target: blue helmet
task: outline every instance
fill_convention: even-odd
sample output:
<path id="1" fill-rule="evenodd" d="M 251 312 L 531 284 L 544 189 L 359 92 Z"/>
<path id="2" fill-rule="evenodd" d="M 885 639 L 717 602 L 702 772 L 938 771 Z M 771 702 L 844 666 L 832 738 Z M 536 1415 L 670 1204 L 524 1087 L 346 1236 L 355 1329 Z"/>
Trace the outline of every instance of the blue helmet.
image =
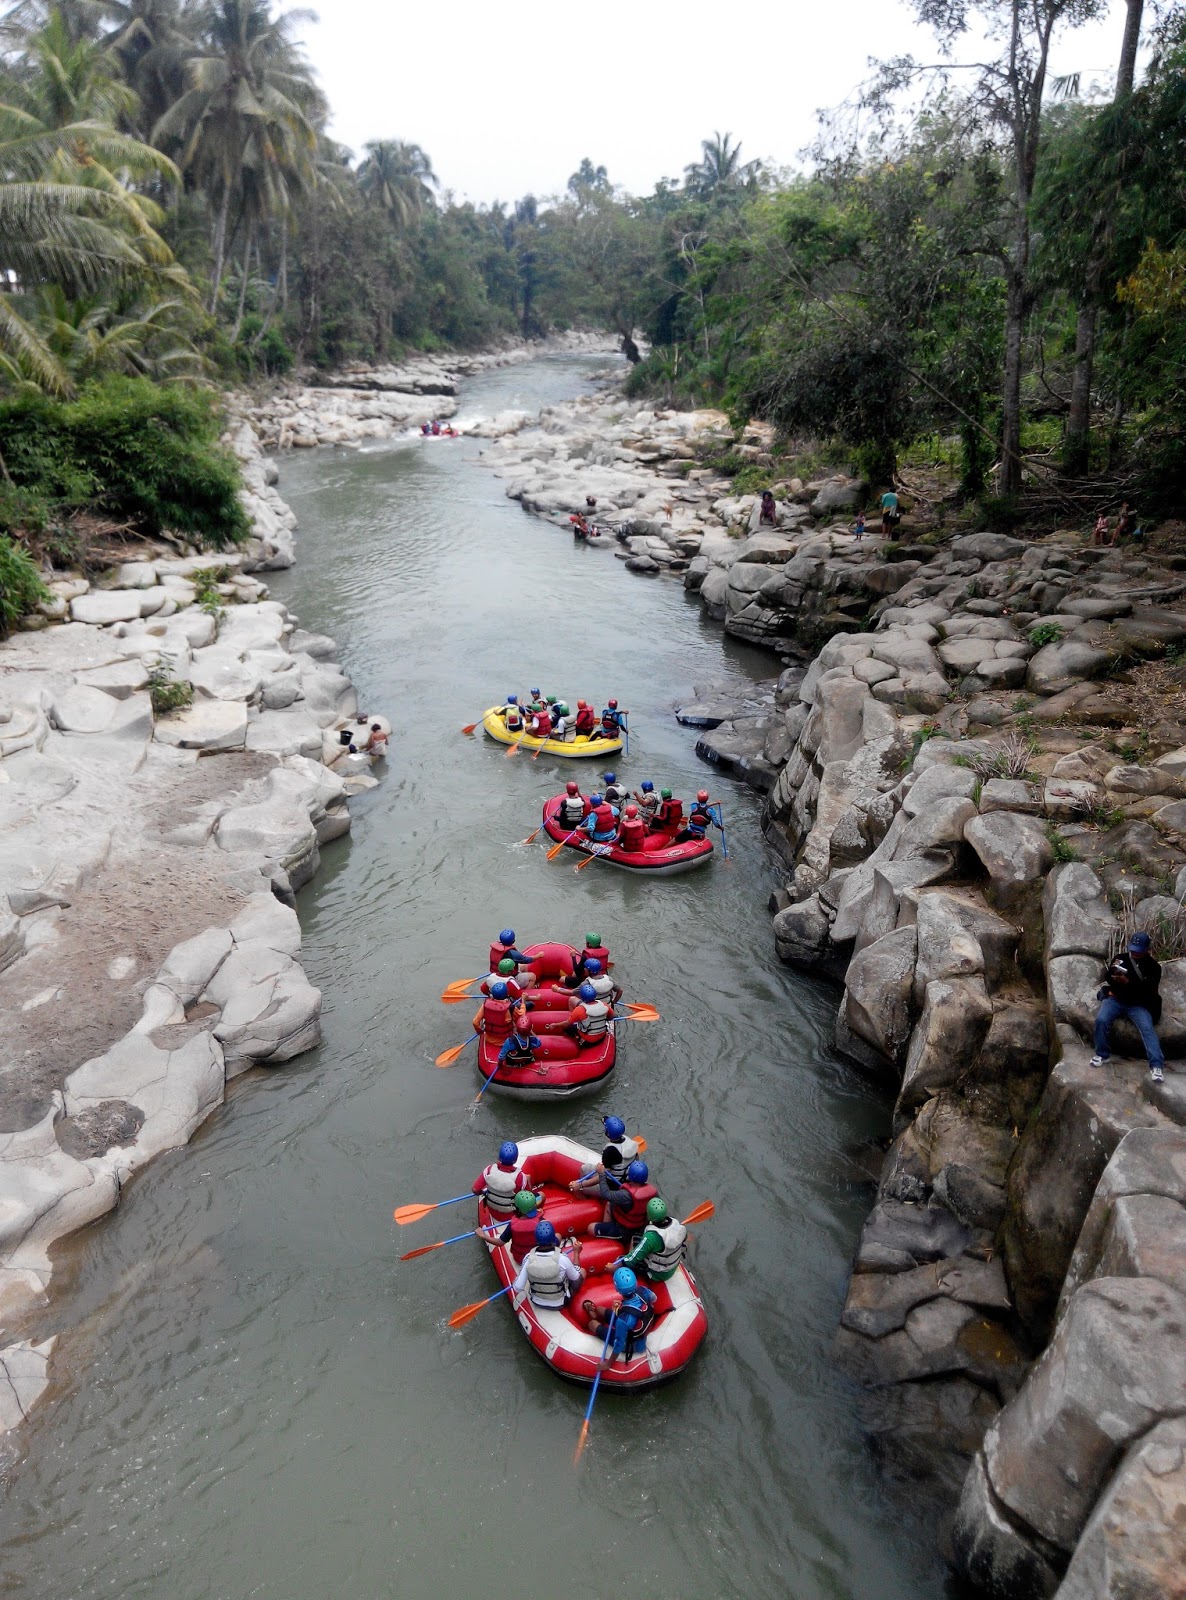
<path id="1" fill-rule="evenodd" d="M 599 974 L 602 969 L 602 963 L 597 957 L 588 957 L 585 963 L 586 972 L 595 975 Z"/>
<path id="2" fill-rule="evenodd" d="M 626 1129 L 624 1121 L 619 1117 L 610 1115 L 603 1118 L 604 1131 L 608 1139 L 615 1141 L 622 1139 L 625 1135 Z"/>
<path id="3" fill-rule="evenodd" d="M 577 992 L 579 996 L 583 1001 L 588 1002 L 595 1001 L 597 997 L 595 988 L 589 982 L 583 982 Z"/>
<path id="4" fill-rule="evenodd" d="M 536 1245 L 543 1248 L 549 1248 L 555 1245 L 556 1239 L 556 1233 L 554 1225 L 546 1219 L 536 1223 L 534 1234 Z"/>
<path id="5" fill-rule="evenodd" d="M 533 698 L 538 699 L 540 695 L 541 691 L 538 687 L 533 687 L 530 692 Z"/>
<path id="6" fill-rule="evenodd" d="M 497 1154 L 500 1165 L 513 1165 L 517 1163 L 519 1153 L 517 1143 L 509 1140 L 502 1143 Z"/>
<path id="7" fill-rule="evenodd" d="M 492 999 L 501 1000 L 507 999 L 508 990 L 505 981 L 499 980 L 492 985 L 490 991 Z"/>
<path id="8" fill-rule="evenodd" d="M 514 946 L 516 937 L 514 930 L 508 928 L 501 931 L 499 935 L 499 942 L 504 945 L 509 947 Z"/>
<path id="9" fill-rule="evenodd" d="M 589 800 L 590 805 L 595 808 L 599 806 L 603 803 L 603 797 L 598 793 L 590 795 Z"/>
<path id="10" fill-rule="evenodd" d="M 619 1268 L 614 1272 L 613 1281 L 615 1289 L 622 1295 L 632 1294 L 637 1288 L 637 1278 L 633 1270 L 624 1266 Z"/>
<path id="11" fill-rule="evenodd" d="M 645 793 L 652 793 L 654 789 L 654 783 L 650 780 L 644 780 L 641 785 L 641 791 Z"/>
<path id="12" fill-rule="evenodd" d="M 509 694 L 507 697 L 507 704 L 514 705 L 518 703 L 518 696 L 515 694 Z"/>
<path id="13" fill-rule="evenodd" d="M 644 1161 L 636 1159 L 629 1164 L 626 1173 L 626 1180 L 632 1183 L 645 1184 L 649 1177 L 649 1168 Z"/>
<path id="14" fill-rule="evenodd" d="M 604 782 L 608 785 L 615 784 L 616 782 L 616 772 L 608 771 L 602 774 Z"/>

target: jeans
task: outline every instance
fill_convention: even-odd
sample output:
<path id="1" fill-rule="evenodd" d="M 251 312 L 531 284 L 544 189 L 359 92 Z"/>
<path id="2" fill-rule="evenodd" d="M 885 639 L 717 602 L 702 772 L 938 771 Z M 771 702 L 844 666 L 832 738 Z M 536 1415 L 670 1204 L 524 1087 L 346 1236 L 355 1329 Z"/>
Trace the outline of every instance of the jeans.
<path id="1" fill-rule="evenodd" d="M 1164 1055 L 1149 1011 L 1143 1007 L 1126 1006 L 1111 996 L 1102 1001 L 1095 1023 L 1094 1036 L 1095 1053 L 1106 1059 L 1109 1055 L 1109 1037 L 1111 1026 L 1117 1019 L 1126 1018 L 1137 1029 L 1143 1044 L 1150 1067 L 1163 1067 Z"/>

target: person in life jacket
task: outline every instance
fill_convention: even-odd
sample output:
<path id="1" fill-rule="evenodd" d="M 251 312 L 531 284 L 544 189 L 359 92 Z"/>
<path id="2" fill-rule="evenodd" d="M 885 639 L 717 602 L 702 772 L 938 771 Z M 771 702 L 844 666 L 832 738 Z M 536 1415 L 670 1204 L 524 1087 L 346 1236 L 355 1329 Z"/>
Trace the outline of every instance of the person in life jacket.
<path id="1" fill-rule="evenodd" d="M 657 1188 L 649 1182 L 649 1170 L 645 1161 L 637 1158 L 628 1165 L 624 1181 L 614 1187 L 602 1171 L 598 1192 L 606 1202 L 603 1220 L 593 1225 L 589 1232 L 600 1237 L 631 1239 L 645 1227 L 647 1202 L 658 1195 Z"/>
<path id="2" fill-rule="evenodd" d="M 617 699 L 610 699 L 601 714 L 601 724 L 604 735 L 608 738 L 617 738 L 625 724 L 627 713 L 619 710 Z"/>
<path id="3" fill-rule="evenodd" d="M 522 1189 L 514 1198 L 515 1213 L 505 1226 L 494 1224 L 478 1230 L 479 1237 L 488 1242 L 508 1245 L 515 1261 L 521 1263 L 534 1245 L 536 1224 L 542 1219 L 543 1194 Z"/>
<path id="4" fill-rule="evenodd" d="M 592 987 L 598 999 L 612 1005 L 621 999 L 623 991 L 602 968 L 602 964 L 596 957 L 588 957 L 584 964 L 585 976 L 581 988 L 585 982 Z"/>
<path id="5" fill-rule="evenodd" d="M 651 1282 L 665 1282 L 672 1278 L 683 1262 L 686 1251 L 687 1230 L 682 1222 L 669 1214 L 666 1202 L 660 1196 L 648 1201 L 646 1209 L 647 1222 L 643 1234 L 630 1252 L 621 1259 L 621 1264 L 636 1270 L 642 1266 Z"/>
<path id="6" fill-rule="evenodd" d="M 575 780 L 569 780 L 566 785 L 566 792 L 558 811 L 558 820 L 570 830 L 575 830 L 584 819 L 588 812 L 588 805 Z"/>
<path id="7" fill-rule="evenodd" d="M 532 1305 L 542 1309 L 562 1310 L 574 1289 L 578 1287 L 587 1274 L 579 1267 L 580 1243 L 574 1240 L 571 1245 L 573 1260 L 561 1251 L 555 1228 L 550 1221 L 544 1219 L 537 1222 L 534 1232 L 535 1244 L 526 1256 L 512 1287 L 512 1301 L 518 1307 L 524 1291 L 528 1292 Z"/>
<path id="8" fill-rule="evenodd" d="M 510 1034 L 501 1047 L 497 1058 L 496 1071 L 504 1067 L 521 1068 L 533 1065 L 536 1059 L 534 1052 L 540 1047 L 541 1041 L 525 1025 L 513 1026 Z"/>
<path id="9" fill-rule="evenodd" d="M 579 1047 L 584 1048 L 602 1045 L 606 1037 L 613 1006 L 598 998 L 592 983 L 586 981 L 569 1002 L 569 1022 L 564 1031 L 576 1038 Z"/>
<path id="10" fill-rule="evenodd" d="M 616 772 L 610 771 L 602 774 L 603 780 L 602 794 L 612 805 L 620 807 L 629 797 L 629 793 L 625 786 L 618 782 Z"/>
<path id="11" fill-rule="evenodd" d="M 633 1270 L 621 1265 L 614 1272 L 613 1282 L 618 1297 L 611 1307 L 599 1307 L 588 1298 L 581 1304 L 591 1332 L 599 1332 L 612 1322 L 609 1348 L 598 1363 L 602 1372 L 615 1359 L 630 1361 L 645 1345 L 646 1332 L 653 1321 L 657 1296 L 654 1291 L 639 1283 Z"/>
<path id="12" fill-rule="evenodd" d="M 480 1021 L 480 1030 L 489 1038 L 501 1038 L 510 1033 L 512 1028 L 511 1013 L 516 1001 L 509 995 L 507 982 L 499 980 L 491 985 L 488 997 L 483 1003 Z"/>
<path id="13" fill-rule="evenodd" d="M 672 790 L 664 787 L 661 791 L 661 797 L 654 824 L 655 830 L 673 834 L 678 831 L 683 821 L 683 804 L 681 800 L 673 799 Z"/>
<path id="14" fill-rule="evenodd" d="M 522 731 L 524 724 L 523 713 L 518 701 L 518 695 L 512 694 L 507 697 L 503 713 L 507 731 L 516 732 Z"/>
<path id="15" fill-rule="evenodd" d="M 611 842 L 616 838 L 617 828 L 617 814 L 612 806 L 601 797 L 600 793 L 589 796 L 590 811 L 581 826 L 594 842 Z"/>
<path id="16" fill-rule="evenodd" d="M 553 709 L 553 737 L 563 741 L 576 740 L 576 719 L 572 716 L 567 702 L 558 702 Z"/>
<path id="17" fill-rule="evenodd" d="M 684 827 L 673 836 L 673 845 L 702 839 L 706 836 L 708 829 L 715 822 L 710 806 L 708 790 L 702 790 L 697 793 L 696 801 L 691 810 Z"/>
<path id="18" fill-rule="evenodd" d="M 513 929 L 505 928 L 500 933 L 497 941 L 492 942 L 489 951 L 489 963 L 492 971 L 498 971 L 499 963 L 504 959 L 511 959 L 515 964 L 516 968 L 529 965 L 529 958 L 516 948 L 516 937 Z"/>
<path id="19" fill-rule="evenodd" d="M 640 817 L 638 806 L 631 802 L 625 808 L 618 828 L 618 842 L 624 851 L 634 853 L 644 851 L 648 829 L 646 822 Z"/>
<path id="20" fill-rule="evenodd" d="M 433 436 L 439 436 L 441 431 L 441 425 L 439 420 L 433 419 L 431 426 L 431 432 Z"/>
<path id="21" fill-rule="evenodd" d="M 530 1189 L 530 1182 L 525 1172 L 518 1167 L 519 1155 L 517 1143 L 507 1140 L 500 1146 L 497 1161 L 486 1167 L 472 1186 L 472 1193 L 484 1197 L 490 1214 L 509 1219 L 514 1212 L 515 1196 L 522 1191 Z"/>
<path id="22" fill-rule="evenodd" d="M 505 987 L 507 995 L 513 1000 L 518 1000 L 524 992 L 525 986 L 517 979 L 517 969 L 515 961 L 509 957 L 503 957 L 492 971 L 484 978 L 479 986 L 480 993 L 491 995 L 495 986 L 501 982 Z"/>
<path id="23" fill-rule="evenodd" d="M 598 727 L 597 717 L 593 707 L 583 700 L 578 700 L 575 727 L 577 735 L 593 736 Z"/>
<path id="24" fill-rule="evenodd" d="M 623 1168 L 639 1156 L 639 1146 L 636 1140 L 627 1135 L 625 1122 L 620 1118 L 611 1114 L 603 1117 L 603 1126 L 607 1142 L 601 1158 L 604 1165 L 608 1154 L 611 1150 L 617 1155 Z"/>
<path id="25" fill-rule="evenodd" d="M 609 951 L 602 945 L 600 933 L 588 932 L 585 937 L 584 948 L 580 951 L 572 950 L 574 968 L 572 976 L 560 980 L 565 988 L 578 989 L 588 975 L 588 961 L 598 959 L 602 971 L 607 973 L 610 967 Z"/>
<path id="26" fill-rule="evenodd" d="M 660 803 L 660 798 L 655 792 L 654 785 L 651 780 L 643 780 L 639 791 L 635 791 L 633 797 L 638 806 L 645 823 L 650 827 Z"/>
<path id="27" fill-rule="evenodd" d="M 550 738 L 552 733 L 552 722 L 550 712 L 546 704 L 535 708 L 532 715 L 531 732 L 534 737 L 542 739 Z"/>

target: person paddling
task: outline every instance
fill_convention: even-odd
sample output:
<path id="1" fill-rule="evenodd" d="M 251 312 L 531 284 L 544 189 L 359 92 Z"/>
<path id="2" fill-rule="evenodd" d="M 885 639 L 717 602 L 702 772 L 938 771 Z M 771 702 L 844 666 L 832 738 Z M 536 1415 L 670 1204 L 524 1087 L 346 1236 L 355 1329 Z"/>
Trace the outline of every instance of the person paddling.
<path id="1" fill-rule="evenodd" d="M 616 773 L 612 771 L 608 771 L 602 774 L 603 782 L 602 792 L 604 797 L 612 806 L 621 807 L 629 797 L 629 793 L 625 786 L 618 781 Z"/>
<path id="2" fill-rule="evenodd" d="M 600 999 L 591 982 L 585 981 L 569 1003 L 569 1022 L 563 1031 L 575 1037 L 579 1048 L 591 1048 L 599 1046 L 604 1042 L 612 1015 L 612 1005 Z"/>
<path id="3" fill-rule="evenodd" d="M 615 841 L 617 830 L 617 814 L 613 807 L 599 794 L 589 796 L 590 811 L 581 826 L 593 842 L 603 843 Z"/>
<path id="4" fill-rule="evenodd" d="M 683 1262 L 686 1249 L 687 1230 L 682 1221 L 670 1215 L 665 1200 L 657 1196 L 646 1203 L 646 1226 L 641 1237 L 632 1250 L 616 1263 L 637 1270 L 641 1265 L 652 1282 L 666 1282 L 674 1276 Z"/>
<path id="5" fill-rule="evenodd" d="M 555 1226 L 544 1218 L 537 1223 L 534 1232 L 535 1244 L 526 1256 L 512 1287 L 512 1298 L 517 1307 L 526 1289 L 533 1306 L 543 1309 L 562 1310 L 574 1289 L 584 1281 L 586 1275 L 579 1265 L 581 1249 L 579 1241 L 571 1241 L 572 1259 L 560 1249 Z"/>
<path id="6" fill-rule="evenodd" d="M 496 1071 L 505 1067 L 512 1069 L 521 1069 L 534 1065 L 536 1060 L 535 1051 L 540 1048 L 541 1042 L 540 1038 L 531 1033 L 524 1023 L 520 1022 L 512 1027 L 512 1031 L 500 1049 L 496 1065 Z"/>
<path id="7" fill-rule="evenodd" d="M 497 1162 L 487 1166 L 475 1181 L 471 1189 L 474 1194 L 484 1198 L 488 1209 L 492 1215 L 508 1219 L 514 1213 L 515 1195 L 531 1187 L 526 1173 L 519 1166 L 519 1151 L 516 1143 L 508 1139 L 499 1148 Z"/>
<path id="8" fill-rule="evenodd" d="M 648 830 L 647 825 L 640 815 L 638 806 L 631 802 L 625 808 L 618 828 L 618 843 L 623 851 L 636 853 L 644 850 Z"/>
<path id="9" fill-rule="evenodd" d="M 672 842 L 676 844 L 701 840 L 705 838 L 709 827 L 715 822 L 707 790 L 702 790 L 697 793 L 696 801 L 683 828 L 674 835 Z"/>
<path id="10" fill-rule="evenodd" d="M 542 1218 L 543 1193 L 522 1189 L 514 1198 L 515 1213 L 505 1226 L 489 1225 L 478 1230 L 479 1237 L 488 1242 L 501 1244 L 509 1246 L 513 1259 L 520 1265 L 534 1246 L 536 1225 Z"/>
<path id="11" fill-rule="evenodd" d="M 569 780 L 566 785 L 566 792 L 558 809 L 558 820 L 571 831 L 579 827 L 589 810 L 589 804 L 581 793 L 576 780 Z"/>
<path id="12" fill-rule="evenodd" d="M 627 713 L 619 711 L 617 699 L 610 699 L 601 715 L 602 732 L 605 737 L 616 739 L 620 735 Z"/>
<path id="13" fill-rule="evenodd" d="M 606 1327 L 612 1320 L 611 1347 L 599 1361 L 599 1371 L 603 1371 L 614 1360 L 630 1361 L 645 1344 L 646 1331 L 653 1319 L 657 1296 L 653 1290 L 639 1283 L 633 1270 L 623 1266 L 614 1271 L 613 1283 L 618 1296 L 611 1307 L 598 1307 L 591 1299 L 584 1299 L 582 1305 L 590 1330 L 596 1332 Z"/>

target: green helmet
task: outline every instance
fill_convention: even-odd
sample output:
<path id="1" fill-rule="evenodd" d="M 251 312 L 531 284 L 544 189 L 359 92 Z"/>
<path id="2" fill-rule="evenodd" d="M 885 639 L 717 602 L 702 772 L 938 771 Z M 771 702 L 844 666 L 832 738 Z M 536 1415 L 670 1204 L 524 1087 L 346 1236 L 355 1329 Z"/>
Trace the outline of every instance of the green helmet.
<path id="1" fill-rule="evenodd" d="M 508 957 L 499 961 L 497 969 L 500 975 L 509 976 L 513 976 L 516 970 L 516 962 L 512 959 Z"/>
<path id="2" fill-rule="evenodd" d="M 669 800 L 672 798 L 673 792 L 670 788 L 663 788 L 661 791 L 661 799 L 665 800 Z"/>
<path id="3" fill-rule="evenodd" d="M 556 708 L 561 715 L 569 715 L 569 707 L 567 703 L 562 701 L 557 703 Z"/>
<path id="4" fill-rule="evenodd" d="M 659 1224 L 665 1223 L 668 1218 L 668 1208 L 666 1202 L 660 1197 L 654 1197 L 647 1202 L 646 1209 L 646 1214 L 648 1222 Z"/>
<path id="5" fill-rule="evenodd" d="M 587 932 L 585 936 L 585 943 L 588 948 L 601 948 L 601 934 L 593 932 Z"/>
<path id="6" fill-rule="evenodd" d="M 535 1194 L 530 1191 L 521 1191 L 515 1195 L 514 1202 L 516 1211 L 523 1216 L 528 1216 L 537 1210 L 537 1203 Z"/>
<path id="7" fill-rule="evenodd" d="M 546 704 L 550 706 L 556 703 L 556 697 L 553 695 L 547 695 L 546 698 Z"/>

